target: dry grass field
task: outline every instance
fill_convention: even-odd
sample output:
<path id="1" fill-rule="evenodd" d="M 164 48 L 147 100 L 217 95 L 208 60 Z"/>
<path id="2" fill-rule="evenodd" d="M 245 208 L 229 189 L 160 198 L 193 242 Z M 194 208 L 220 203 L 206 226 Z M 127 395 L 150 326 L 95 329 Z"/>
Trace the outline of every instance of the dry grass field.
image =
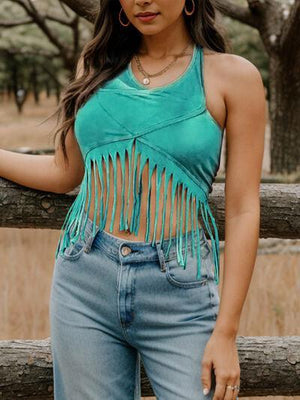
<path id="1" fill-rule="evenodd" d="M 2 228 L 0 232 L 0 322 L 0 339 L 38 339 L 50 336 L 48 307 L 54 262 L 54 253 L 60 231 L 37 229 L 38 230 Z M 265 240 L 260 240 L 260 244 L 253 277 L 243 311 L 238 335 L 300 335 L 299 291 L 300 273 L 300 241 Z M 10 102 L 4 101 L 0 102 L 0 147 L 7 149 L 24 146 L 29 146 L 33 148 L 45 148 L 52 147 L 52 143 L 49 139 L 48 134 L 53 125 L 53 120 L 41 125 L 37 126 L 54 109 L 55 99 L 42 96 L 40 105 L 35 105 L 30 97 L 25 105 L 23 114 L 19 116 L 14 105 Z M 300 396 L 295 398 L 300 400 Z"/>

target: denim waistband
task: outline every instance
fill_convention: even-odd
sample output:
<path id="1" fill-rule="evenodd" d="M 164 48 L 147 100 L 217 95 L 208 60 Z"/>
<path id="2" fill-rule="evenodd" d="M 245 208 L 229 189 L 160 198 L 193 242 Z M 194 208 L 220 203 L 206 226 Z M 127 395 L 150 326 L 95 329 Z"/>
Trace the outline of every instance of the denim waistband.
<path id="1" fill-rule="evenodd" d="M 117 260 L 119 260 L 121 247 L 126 246 L 133 250 L 126 257 L 126 259 L 130 259 L 130 262 L 155 261 L 159 259 L 158 248 L 162 250 L 165 256 L 165 262 L 177 258 L 176 239 L 176 234 L 170 238 L 165 238 L 161 243 L 159 239 L 155 241 L 155 245 L 153 247 L 151 242 L 128 240 L 125 238 L 118 237 L 104 230 L 98 230 L 94 238 L 92 235 L 92 228 L 93 222 L 88 216 L 84 231 L 85 243 L 86 241 L 91 248 L 92 245 L 101 249 L 106 253 Z M 185 248 L 190 253 L 192 246 L 192 231 L 182 234 L 182 255 L 185 255 Z M 199 227 L 199 238 L 200 248 L 203 248 L 208 242 L 203 228 Z M 197 236 L 194 230 L 194 248 L 196 254 Z M 166 251 L 169 246 L 171 240 L 168 256 L 166 258 Z M 86 217 L 86 213 L 84 211 L 84 221 Z M 185 238 L 187 238 L 187 245 L 185 239 Z"/>

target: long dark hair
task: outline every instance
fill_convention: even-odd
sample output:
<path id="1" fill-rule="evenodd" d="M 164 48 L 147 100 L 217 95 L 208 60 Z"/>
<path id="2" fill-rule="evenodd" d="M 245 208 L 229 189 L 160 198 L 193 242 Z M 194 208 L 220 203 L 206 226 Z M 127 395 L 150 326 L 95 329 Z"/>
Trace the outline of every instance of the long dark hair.
<path id="1" fill-rule="evenodd" d="M 65 160 L 68 161 L 65 143 L 65 139 L 69 130 L 73 128 L 75 117 L 78 110 L 94 92 L 98 88 L 123 70 L 136 52 L 138 52 L 142 37 L 141 33 L 131 24 L 126 27 L 122 26 L 119 21 L 120 6 L 118 1 L 100 0 L 100 8 L 94 24 L 93 36 L 84 46 L 80 55 L 83 70 L 81 75 L 73 78 L 63 90 L 57 109 L 50 117 L 57 114 L 57 124 L 53 138 L 54 144 L 58 133 Z M 183 12 L 187 28 L 193 41 L 197 44 L 215 51 L 225 53 L 230 46 L 223 31 L 223 26 L 217 26 L 214 0 L 193 0 L 195 4 L 195 11 L 192 15 L 188 16 Z M 191 0 L 187 0 L 187 9 L 191 10 Z M 124 12 L 122 16 L 124 22 Z"/>

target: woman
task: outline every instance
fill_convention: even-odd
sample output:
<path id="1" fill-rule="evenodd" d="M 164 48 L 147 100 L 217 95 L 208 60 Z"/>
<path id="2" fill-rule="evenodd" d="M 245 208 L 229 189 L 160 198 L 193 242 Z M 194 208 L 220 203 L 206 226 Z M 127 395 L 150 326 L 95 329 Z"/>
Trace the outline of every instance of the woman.
<path id="1" fill-rule="evenodd" d="M 67 86 L 58 109 L 62 118 L 55 134 L 61 132 L 54 156 L 28 156 L 2 151 L 2 176 L 33 188 L 59 193 L 68 192 L 81 183 L 80 190 L 66 217 L 56 254 L 50 309 L 55 398 L 59 400 L 106 399 L 114 400 L 140 398 L 140 356 L 156 397 L 166 400 L 209 398 L 229 400 L 238 396 L 240 381 L 240 368 L 235 340 L 242 308 L 250 282 L 256 255 L 259 229 L 259 189 L 263 150 L 265 122 L 264 90 L 259 70 L 245 58 L 226 53 L 224 39 L 215 26 L 215 11 L 211 0 L 122 0 L 118 2 L 102 0 L 92 39 L 82 50 L 75 79 Z M 218 294 L 219 272 L 219 251 L 218 230 L 207 200 L 219 165 L 224 128 L 227 136 L 224 270 L 221 301 Z"/>

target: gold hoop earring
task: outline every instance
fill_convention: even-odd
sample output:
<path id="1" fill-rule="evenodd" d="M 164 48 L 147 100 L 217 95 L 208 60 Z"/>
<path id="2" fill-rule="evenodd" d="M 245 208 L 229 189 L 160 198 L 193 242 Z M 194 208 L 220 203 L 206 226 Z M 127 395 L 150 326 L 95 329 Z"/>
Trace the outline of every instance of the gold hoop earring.
<path id="1" fill-rule="evenodd" d="M 129 19 L 128 22 L 129 23 L 125 24 L 121 21 L 121 14 L 123 10 L 122 6 L 119 13 L 119 21 L 122 26 L 127 27 L 130 23 Z"/>
<path id="2" fill-rule="evenodd" d="M 192 11 L 188 11 L 186 8 L 186 6 L 185 4 L 184 10 L 187 16 L 189 16 L 193 14 L 195 10 L 195 5 L 194 0 L 190 0 L 192 1 L 192 5 L 193 5 Z"/>

